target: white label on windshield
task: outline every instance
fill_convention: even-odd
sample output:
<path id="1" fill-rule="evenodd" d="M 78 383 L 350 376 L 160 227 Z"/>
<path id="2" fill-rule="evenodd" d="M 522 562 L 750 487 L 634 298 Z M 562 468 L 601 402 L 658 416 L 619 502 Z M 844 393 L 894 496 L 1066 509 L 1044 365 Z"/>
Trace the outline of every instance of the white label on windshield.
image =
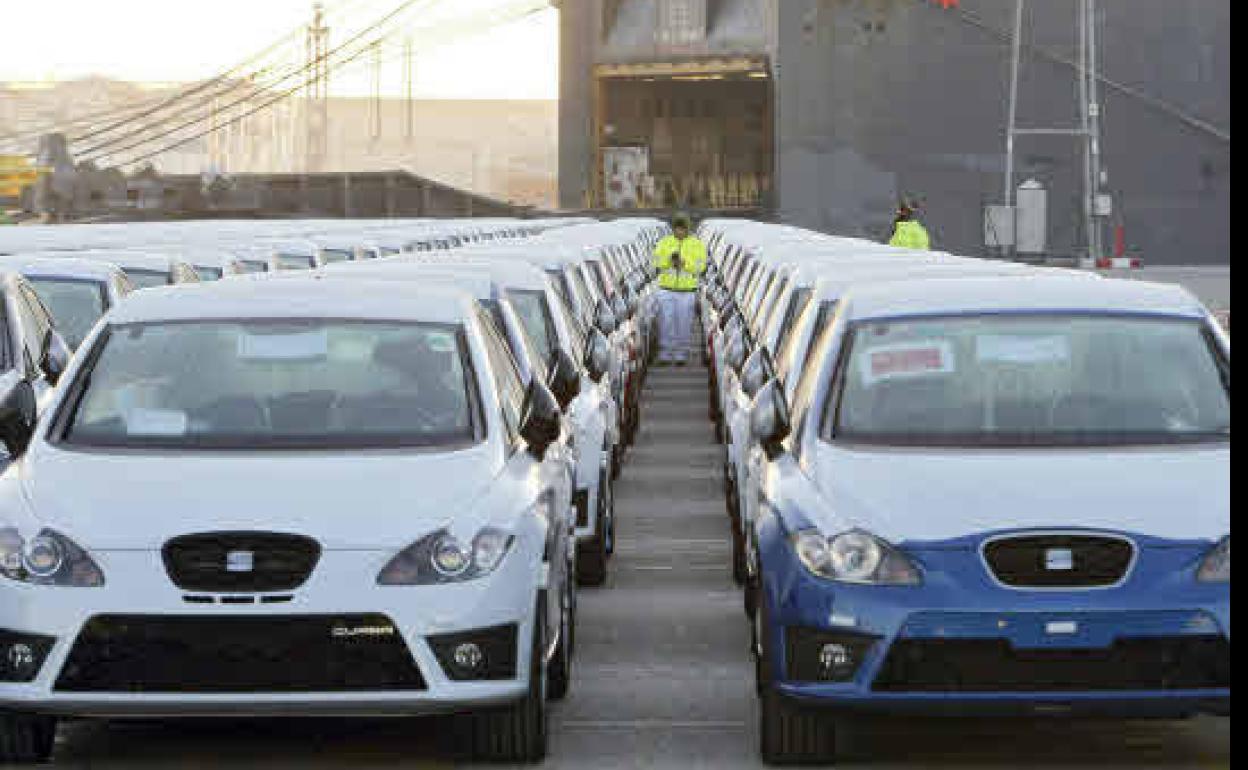
<path id="1" fill-rule="evenodd" d="M 1027 364 L 1067 362 L 1070 358 L 1069 339 L 1060 335 L 1037 336 L 1009 335 L 981 335 L 976 338 L 977 359 L 981 362 L 991 362 Z"/>
<path id="2" fill-rule="evenodd" d="M 863 385 L 869 387 L 880 381 L 905 377 L 924 376 L 936 374 L 950 374 L 955 371 L 953 350 L 949 340 L 923 340 L 871 348 L 866 351 L 868 366 L 862 370 Z"/>
<path id="3" fill-rule="evenodd" d="M 245 360 L 270 360 L 279 361 L 312 360 L 324 358 L 328 355 L 328 333 L 324 328 L 309 331 L 284 334 L 241 334 L 238 339 L 238 358 Z"/>
<path id="4" fill-rule="evenodd" d="M 132 409 L 125 413 L 126 430 L 129 435 L 136 436 L 184 436 L 187 432 L 188 422 L 186 413 L 174 410 L 144 409 Z"/>
<path id="5" fill-rule="evenodd" d="M 455 342 L 451 333 L 430 333 L 427 337 L 430 349 L 437 352 L 448 353 L 455 351 Z"/>

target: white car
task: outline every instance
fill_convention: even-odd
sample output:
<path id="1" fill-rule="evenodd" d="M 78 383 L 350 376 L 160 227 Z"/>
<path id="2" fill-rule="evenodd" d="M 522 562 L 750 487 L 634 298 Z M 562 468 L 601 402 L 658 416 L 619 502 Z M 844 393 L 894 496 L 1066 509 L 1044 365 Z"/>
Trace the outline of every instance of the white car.
<path id="1" fill-rule="evenodd" d="M 573 617 L 572 540 L 566 512 L 553 505 L 568 490 L 552 488 L 547 448 L 562 432 L 558 403 L 540 381 L 525 389 L 504 343 L 479 305 L 463 292 L 404 283 L 316 280 L 235 280 L 190 290 L 175 288 L 135 294 L 86 340 L 37 426 L 7 405 L 28 398 L 29 386 L 18 383 L 0 397 L 0 432 L 21 454 L 0 484 L 0 762 L 45 760 L 51 752 L 58 717 L 301 715 L 408 715 L 462 711 L 473 752 L 484 758 L 531 762 L 544 756 L 547 700 L 567 692 Z"/>
<path id="2" fill-rule="evenodd" d="M 0 270 L 12 270 L 24 276 L 50 313 L 53 323 L 71 350 L 78 348 L 100 317 L 135 290 L 121 268 L 106 263 L 69 258 L 49 259 L 45 258 L 3 257 L 0 261 Z"/>
<path id="3" fill-rule="evenodd" d="M 115 265 L 123 270 L 135 288 L 140 290 L 184 283 L 197 283 L 201 280 L 194 267 L 181 258 L 146 252 L 113 250 L 94 250 L 73 253 L 72 256 L 109 263 Z"/>

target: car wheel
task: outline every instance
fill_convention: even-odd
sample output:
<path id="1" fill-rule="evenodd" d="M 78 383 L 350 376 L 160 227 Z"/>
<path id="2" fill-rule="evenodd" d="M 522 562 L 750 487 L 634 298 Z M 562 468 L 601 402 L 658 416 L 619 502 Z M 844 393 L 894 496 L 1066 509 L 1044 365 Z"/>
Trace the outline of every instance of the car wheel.
<path id="1" fill-rule="evenodd" d="M 614 554 L 616 542 L 616 525 L 613 482 L 603 474 L 600 484 L 599 503 L 604 511 L 604 518 L 606 522 L 605 532 L 607 537 L 606 550 L 608 555 Z"/>
<path id="2" fill-rule="evenodd" d="M 755 618 L 760 603 L 761 589 L 760 587 L 761 571 L 757 563 L 756 556 L 751 550 L 747 541 L 747 535 L 743 532 L 743 565 L 744 569 L 743 592 L 743 608 L 748 618 Z"/>
<path id="3" fill-rule="evenodd" d="M 468 715 L 470 751 L 474 759 L 482 761 L 536 763 L 545 758 L 547 750 L 546 674 L 544 670 L 543 659 L 546 638 L 543 610 L 539 601 L 529 662 L 529 691 L 522 700 L 507 708 Z"/>
<path id="4" fill-rule="evenodd" d="M 748 574 L 745 554 L 744 539 L 741 520 L 739 516 L 733 516 L 731 520 L 732 538 L 732 575 L 734 583 L 738 586 L 744 586 L 747 581 Z"/>
<path id="5" fill-rule="evenodd" d="M 554 702 L 566 697 L 570 688 L 572 672 L 573 639 L 574 629 L 575 595 L 570 578 L 562 594 L 560 639 L 553 656 L 547 667 L 547 697 Z"/>
<path id="6" fill-rule="evenodd" d="M 589 586 L 600 586 L 606 581 L 609 552 L 608 547 L 611 537 L 609 528 L 612 524 L 607 518 L 602 503 L 604 499 L 601 494 L 595 515 L 595 534 L 590 540 L 578 543 L 576 560 L 577 566 L 577 580 L 579 584 Z"/>
<path id="7" fill-rule="evenodd" d="M 51 756 L 54 747 L 57 721 L 54 717 L 40 715 L 0 712 L 0 762 L 29 764 L 46 762 Z"/>
<path id="8" fill-rule="evenodd" d="M 760 709 L 760 752 L 763 762 L 769 765 L 825 764 L 835 761 L 837 744 L 836 735 L 837 726 L 834 719 L 825 713 L 806 707 L 779 694 L 769 686 L 764 692 Z"/>

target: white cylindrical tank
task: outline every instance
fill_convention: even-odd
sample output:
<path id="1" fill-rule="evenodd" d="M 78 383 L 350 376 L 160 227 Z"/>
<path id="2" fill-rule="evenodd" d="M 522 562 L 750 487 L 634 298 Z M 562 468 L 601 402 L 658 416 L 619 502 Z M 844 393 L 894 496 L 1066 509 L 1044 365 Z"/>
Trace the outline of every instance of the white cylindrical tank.
<path id="1" fill-rule="evenodd" d="M 1047 191 L 1042 183 L 1034 179 L 1029 179 L 1018 186 L 1015 227 L 1015 249 L 1017 253 L 1038 255 L 1046 252 L 1047 242 Z"/>

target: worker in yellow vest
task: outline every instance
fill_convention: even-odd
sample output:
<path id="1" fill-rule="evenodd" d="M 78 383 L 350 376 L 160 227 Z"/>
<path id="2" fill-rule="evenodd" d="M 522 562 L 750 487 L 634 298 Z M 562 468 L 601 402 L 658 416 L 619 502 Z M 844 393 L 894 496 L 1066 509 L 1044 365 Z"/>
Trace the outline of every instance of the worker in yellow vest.
<path id="1" fill-rule="evenodd" d="M 917 220 L 914 206 L 908 203 L 902 203 L 899 207 L 894 220 L 893 231 L 889 245 L 896 247 L 920 250 L 930 250 L 931 244 L 929 235 L 922 223 Z"/>
<path id="2" fill-rule="evenodd" d="M 652 261 L 659 274 L 660 341 L 658 359 L 661 364 L 686 364 L 689 358 L 697 291 L 707 264 L 707 252 L 705 244 L 691 232 L 691 222 L 687 216 L 679 214 L 672 219 L 672 234 L 663 238 L 656 247 Z"/>

